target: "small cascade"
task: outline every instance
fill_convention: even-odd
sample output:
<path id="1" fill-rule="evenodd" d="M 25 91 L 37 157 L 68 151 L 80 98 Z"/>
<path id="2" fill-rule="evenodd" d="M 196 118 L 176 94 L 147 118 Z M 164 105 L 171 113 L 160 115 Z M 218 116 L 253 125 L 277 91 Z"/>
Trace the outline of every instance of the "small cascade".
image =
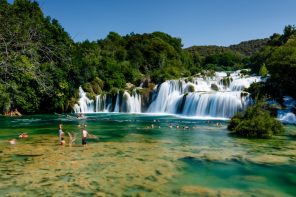
<path id="1" fill-rule="evenodd" d="M 117 92 L 116 101 L 115 105 L 114 112 L 120 112 L 120 96 L 119 92 Z"/>
<path id="2" fill-rule="evenodd" d="M 176 80 L 172 80 L 162 83 L 158 92 L 156 90 L 155 93 L 157 95 L 156 99 L 151 103 L 148 109 L 148 112 L 153 113 L 157 113 L 168 112 L 170 107 L 175 107 L 170 104 L 177 102 L 175 101 L 179 99 L 179 98 L 186 86 L 185 82 L 184 81 Z"/>
<path id="3" fill-rule="evenodd" d="M 184 115 L 191 116 L 204 116 L 229 118 L 231 117 L 237 112 L 242 110 L 246 104 L 242 99 L 240 93 L 241 92 L 218 92 L 216 93 L 191 93 L 187 95 L 182 114 Z"/>
<path id="4" fill-rule="evenodd" d="M 75 104 L 73 108 L 75 113 L 89 113 L 94 112 L 94 101 L 90 99 L 86 96 L 86 94 L 80 86 L 79 89 L 79 97 L 80 97 L 78 101 L 78 104 Z"/>
<path id="5" fill-rule="evenodd" d="M 278 114 L 277 116 L 280 121 L 284 123 L 292 124 L 296 124 L 296 116 L 292 111 L 293 107 L 295 110 L 296 104 L 296 99 L 295 101 L 292 97 L 286 96 L 285 95 L 283 99 L 284 101 L 283 105 L 287 108 L 280 110 L 278 110 Z"/>
<path id="6" fill-rule="evenodd" d="M 244 78 L 240 78 L 234 79 L 230 84 L 230 88 L 229 86 L 230 91 L 241 91 L 245 88 L 249 88 L 250 85 L 255 82 L 259 82 L 260 81 L 260 77 L 255 77 L 255 76 L 253 77 Z"/>
<path id="7" fill-rule="evenodd" d="M 96 98 L 96 108 L 95 112 L 108 112 L 109 110 L 110 104 L 109 102 L 110 98 L 108 101 L 106 94 L 101 94 L 103 95 L 97 95 Z"/>
<path id="8" fill-rule="evenodd" d="M 136 91 L 133 91 L 131 96 L 126 90 L 123 95 L 124 101 L 124 105 L 126 106 L 125 111 L 125 112 L 132 113 L 141 113 L 141 98 L 140 94 L 137 94 Z"/>
<path id="9" fill-rule="evenodd" d="M 86 94 L 80 86 L 79 91 L 79 95 L 80 97 L 78 102 L 79 103 L 74 105 L 73 109 L 75 113 L 83 113 L 104 112 L 120 112 L 137 113 L 141 113 L 142 104 L 142 100 L 141 95 L 134 90 L 131 95 L 126 91 L 122 94 L 121 95 L 118 91 L 115 96 L 105 94 L 97 95 L 96 97 L 96 101 L 91 100 L 86 97 Z"/>

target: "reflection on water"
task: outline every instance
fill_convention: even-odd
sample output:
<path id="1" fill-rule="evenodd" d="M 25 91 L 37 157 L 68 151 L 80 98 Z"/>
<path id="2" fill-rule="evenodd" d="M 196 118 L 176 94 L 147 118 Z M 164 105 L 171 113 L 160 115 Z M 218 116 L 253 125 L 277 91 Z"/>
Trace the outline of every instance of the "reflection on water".
<path id="1" fill-rule="evenodd" d="M 194 120 L 168 116 L 135 115 L 108 113 L 110 114 L 87 114 L 87 119 L 81 120 L 65 115 L 39 115 L 16 118 L 0 117 L 0 190 L 2 196 L 108 196 L 296 196 L 295 188 L 296 184 L 296 130 L 295 126 L 287 126 L 287 133 L 283 136 L 278 136 L 271 139 L 256 140 L 243 139 L 230 136 L 226 129 L 226 121 L 210 120 Z M 63 147 L 58 145 L 58 131 L 57 127 L 59 123 L 63 123 L 65 133 L 70 132 L 76 135 L 77 139 L 72 147 Z M 90 134 L 87 147 L 81 147 L 81 136 L 79 124 L 88 124 L 87 128 Z M 17 145 L 10 145 L 8 141 L 13 138 L 17 138 L 18 134 L 23 132 L 29 133 L 29 139 L 17 139 Z M 217 122 L 222 123 L 222 126 L 217 126 Z"/>

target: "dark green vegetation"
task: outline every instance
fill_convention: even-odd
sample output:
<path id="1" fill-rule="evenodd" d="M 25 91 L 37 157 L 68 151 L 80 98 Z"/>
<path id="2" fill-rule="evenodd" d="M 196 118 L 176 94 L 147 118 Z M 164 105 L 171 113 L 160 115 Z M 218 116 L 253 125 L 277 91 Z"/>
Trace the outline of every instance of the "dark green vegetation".
<path id="1" fill-rule="evenodd" d="M 275 34 L 271 36 L 267 46 L 258 52 L 251 56 L 248 66 L 251 68 L 253 73 L 258 73 L 263 76 L 270 75 L 266 83 L 256 84 L 252 85 L 249 90 L 254 97 L 262 98 L 260 97 L 272 97 L 281 100 L 284 95 L 289 95 L 296 99 L 296 26 L 289 26 L 284 27 L 284 32 L 282 35 L 278 34 Z"/>
<path id="2" fill-rule="evenodd" d="M 30 113 L 37 112 L 44 112 L 57 110 L 61 111 L 66 110 L 69 106 L 69 99 L 75 91 L 75 79 L 71 78 L 74 68 L 72 62 L 71 55 L 75 45 L 72 40 L 59 24 L 56 20 L 52 20 L 48 17 L 44 17 L 43 13 L 37 3 L 24 0 L 16 0 L 13 5 L 9 5 L 5 0 L 0 0 L 0 87 L 1 111 L 7 111 L 16 106 L 22 112 Z"/>
<path id="3" fill-rule="evenodd" d="M 249 107 L 244 114 L 242 113 L 237 113 L 231 120 L 228 126 L 228 129 L 232 131 L 236 134 L 240 136 L 249 137 L 271 137 L 272 135 L 279 134 L 285 131 L 282 124 L 272 116 L 270 114 L 267 104 L 261 101 L 258 101 L 257 103 Z"/>
<path id="4" fill-rule="evenodd" d="M 6 112 L 16 108 L 23 113 L 70 112 L 78 97 L 78 89 L 80 85 L 92 96 L 104 92 L 117 92 L 117 90 L 126 88 L 126 82 L 137 86 L 143 81 L 148 90 L 156 84 L 168 79 L 173 79 L 192 76 L 204 70 L 212 70 L 204 73 L 213 73 L 213 70 L 234 70 L 244 68 L 252 68 L 253 73 L 261 71 L 262 75 L 271 75 L 268 85 L 255 90 L 261 92 L 277 89 L 283 91 L 276 95 L 272 95 L 279 97 L 285 93 L 295 97 L 295 35 L 295 28 L 291 26 L 286 27 L 283 35 L 274 35 L 269 39 L 265 39 L 249 41 L 227 47 L 210 46 L 206 47 L 193 47 L 183 50 L 181 39 L 172 37 L 166 33 L 158 32 L 139 34 L 133 33 L 123 36 L 111 31 L 105 39 L 75 43 L 69 35 L 57 21 L 45 16 L 37 3 L 26 0 L 15 0 L 13 4 L 8 4 L 6 0 L 0 0 L 0 112 Z M 277 94 L 278 90 L 272 92 Z"/>
<path id="5" fill-rule="evenodd" d="M 23 113 L 41 113 L 70 111 L 78 95 L 78 88 L 81 84 L 84 89 L 92 95 L 105 91 L 125 88 L 127 82 L 139 85 L 142 79 L 150 79 L 155 83 L 168 79 L 191 75 L 189 68 L 193 67 L 192 60 L 189 53 L 183 50 L 180 38 L 174 38 L 162 32 L 156 32 L 149 34 L 131 34 L 123 36 L 111 31 L 105 39 L 92 42 L 86 41 L 79 43 L 75 43 L 59 24 L 57 20 L 45 17 L 37 3 L 26 0 L 15 0 L 13 4 L 8 4 L 6 0 L 0 0 L 0 95 L 1 99 L 0 108 L 2 112 L 6 112 L 17 107 Z"/>
<path id="6" fill-rule="evenodd" d="M 200 70 L 205 69 L 213 70 L 218 71 L 230 71 L 245 68 L 250 56 L 262 49 L 267 43 L 268 39 L 258 39 L 254 40 L 242 42 L 236 45 L 230 45 L 229 47 L 215 46 L 193 46 L 186 49 L 185 50 L 191 53 L 192 58 L 195 65 L 199 66 Z"/>

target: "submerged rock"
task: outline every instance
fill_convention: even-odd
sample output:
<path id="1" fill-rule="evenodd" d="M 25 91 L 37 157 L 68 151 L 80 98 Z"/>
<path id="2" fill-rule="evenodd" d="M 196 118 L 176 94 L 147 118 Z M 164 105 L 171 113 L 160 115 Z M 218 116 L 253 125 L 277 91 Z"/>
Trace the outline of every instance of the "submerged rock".
<path id="1" fill-rule="evenodd" d="M 218 197 L 216 196 L 223 197 L 240 197 L 247 196 L 246 193 L 244 193 L 236 189 L 229 189 L 225 188 L 219 189 L 213 189 L 205 187 L 199 186 L 195 186 L 189 185 L 187 186 L 183 186 L 181 189 L 180 194 L 183 195 L 188 195 L 199 196 L 214 197 Z"/>
<path id="2" fill-rule="evenodd" d="M 212 197 L 217 196 L 217 191 L 214 190 L 206 187 L 191 185 L 186 185 L 188 186 L 183 186 L 180 191 L 181 195 L 187 194 L 191 194 L 199 196 L 203 196 Z"/>
<path id="3" fill-rule="evenodd" d="M 260 155 L 252 157 L 247 157 L 246 160 L 247 160 L 254 163 L 261 164 L 284 164 L 289 163 L 290 160 L 289 157 L 273 155 Z"/>

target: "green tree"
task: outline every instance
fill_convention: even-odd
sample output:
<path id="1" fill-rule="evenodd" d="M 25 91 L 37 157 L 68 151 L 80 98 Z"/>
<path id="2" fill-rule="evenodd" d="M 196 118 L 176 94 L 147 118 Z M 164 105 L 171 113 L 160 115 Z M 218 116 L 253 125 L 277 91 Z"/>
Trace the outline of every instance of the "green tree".
<path id="1" fill-rule="evenodd" d="M 260 101 L 249 107 L 248 108 L 244 114 L 240 112 L 233 116 L 229 123 L 228 128 L 231 131 L 236 134 L 240 136 L 247 137 L 255 137 L 262 138 L 271 137 L 272 135 L 276 135 L 281 133 L 284 132 L 284 128 L 280 122 L 270 115 L 270 112 L 266 109 L 268 108 L 265 102 Z"/>
<path id="2" fill-rule="evenodd" d="M 268 71 L 266 67 L 265 63 L 263 63 L 259 71 L 259 73 L 262 77 L 266 77 L 268 73 Z"/>

